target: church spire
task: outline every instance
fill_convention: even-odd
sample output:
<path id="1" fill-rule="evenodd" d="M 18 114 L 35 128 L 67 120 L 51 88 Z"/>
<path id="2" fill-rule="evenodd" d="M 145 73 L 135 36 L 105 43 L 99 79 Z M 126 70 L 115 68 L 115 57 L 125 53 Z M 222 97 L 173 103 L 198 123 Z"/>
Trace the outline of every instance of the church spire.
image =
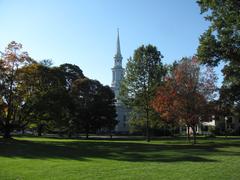
<path id="1" fill-rule="evenodd" d="M 117 55 L 121 55 L 120 43 L 119 32 L 119 27 L 117 30 Z"/>
<path id="2" fill-rule="evenodd" d="M 115 66 L 122 66 L 122 58 L 120 44 L 119 31 L 119 27 L 117 30 L 117 51 L 115 57 L 114 56 L 115 62 Z"/>

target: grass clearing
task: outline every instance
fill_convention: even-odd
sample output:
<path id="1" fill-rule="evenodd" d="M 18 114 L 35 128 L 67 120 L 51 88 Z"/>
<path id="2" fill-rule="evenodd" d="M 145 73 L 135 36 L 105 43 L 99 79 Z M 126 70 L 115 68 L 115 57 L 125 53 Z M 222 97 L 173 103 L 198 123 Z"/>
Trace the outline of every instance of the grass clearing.
<path id="1" fill-rule="evenodd" d="M 82 140 L 29 137 L 17 137 L 7 141 L 0 138 L 0 179 L 19 179 L 17 180 L 34 179 L 139 179 L 196 179 L 239 179 L 240 175 L 240 138 L 222 138 L 206 139 L 202 138 L 198 140 L 198 144 L 194 146 L 186 143 L 185 139 L 164 139 L 154 140 L 150 143 L 140 140 Z"/>

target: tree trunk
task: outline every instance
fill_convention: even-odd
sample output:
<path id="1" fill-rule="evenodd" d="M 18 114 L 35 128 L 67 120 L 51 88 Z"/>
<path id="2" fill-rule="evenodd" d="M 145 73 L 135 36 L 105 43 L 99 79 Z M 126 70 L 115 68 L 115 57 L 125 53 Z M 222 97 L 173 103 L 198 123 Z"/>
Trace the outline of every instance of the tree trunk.
<path id="1" fill-rule="evenodd" d="M 150 142 L 150 137 L 149 124 L 149 112 L 147 109 L 146 114 L 147 115 L 146 122 L 146 138 L 147 142 Z"/>
<path id="2" fill-rule="evenodd" d="M 174 137 L 175 131 L 174 125 L 172 123 L 171 128 L 171 133 L 172 137 Z"/>
<path id="3" fill-rule="evenodd" d="M 41 123 L 37 128 L 37 134 L 38 136 L 42 136 L 42 132 L 43 126 Z"/>
<path id="4" fill-rule="evenodd" d="M 112 130 L 109 131 L 110 135 L 109 133 L 110 136 L 110 139 L 112 139 Z"/>
<path id="5" fill-rule="evenodd" d="M 90 138 L 89 137 L 89 128 L 87 126 L 86 131 L 86 139 Z"/>
<path id="6" fill-rule="evenodd" d="M 72 138 L 72 132 L 70 130 L 68 133 L 68 138 Z"/>
<path id="7" fill-rule="evenodd" d="M 166 134 L 166 126 L 165 128 L 166 125 L 164 123 L 163 130 L 163 135 L 165 138 Z"/>
<path id="8" fill-rule="evenodd" d="M 3 137 L 4 139 L 8 139 L 11 138 L 11 132 L 10 125 L 6 125 L 5 127 L 4 125 L 4 132 Z"/>
<path id="9" fill-rule="evenodd" d="M 196 127 L 194 126 L 192 127 L 193 131 L 193 144 L 196 144 Z"/>
<path id="10" fill-rule="evenodd" d="M 42 134 L 41 130 L 38 130 L 38 135 L 39 137 L 43 135 Z"/>
<path id="11" fill-rule="evenodd" d="M 189 132 L 190 129 L 189 128 L 191 127 L 187 126 L 187 141 L 190 142 L 190 130 Z"/>

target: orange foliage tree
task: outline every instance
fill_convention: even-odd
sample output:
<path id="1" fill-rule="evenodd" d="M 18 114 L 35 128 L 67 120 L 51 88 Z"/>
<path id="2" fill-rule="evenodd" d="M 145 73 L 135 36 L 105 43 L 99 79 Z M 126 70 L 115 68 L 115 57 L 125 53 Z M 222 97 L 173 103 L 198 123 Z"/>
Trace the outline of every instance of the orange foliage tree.
<path id="1" fill-rule="evenodd" d="M 4 53 L 1 53 L 0 62 L 0 118 L 0 126 L 3 132 L 3 138 L 11 138 L 11 132 L 18 123 L 19 121 L 19 110 L 24 101 L 19 90 L 19 84 L 22 82 L 18 80 L 18 75 L 19 69 L 28 64 L 32 63 L 32 59 L 29 57 L 27 52 L 22 52 L 22 45 L 13 41 L 7 46 Z"/>
<path id="2" fill-rule="evenodd" d="M 155 97 L 152 103 L 153 108 L 158 112 L 159 112 L 161 117 L 165 122 L 170 123 L 186 125 L 189 133 L 191 127 L 193 134 L 194 143 L 196 143 L 196 128 L 200 120 L 204 121 L 212 115 L 210 109 L 209 102 L 214 99 L 215 92 L 216 88 L 215 86 L 216 76 L 212 68 L 208 67 L 204 67 L 203 71 L 200 66 L 195 57 L 191 58 L 184 58 L 180 61 L 178 63 L 168 75 L 165 79 L 165 83 L 162 84 L 158 89 Z"/>

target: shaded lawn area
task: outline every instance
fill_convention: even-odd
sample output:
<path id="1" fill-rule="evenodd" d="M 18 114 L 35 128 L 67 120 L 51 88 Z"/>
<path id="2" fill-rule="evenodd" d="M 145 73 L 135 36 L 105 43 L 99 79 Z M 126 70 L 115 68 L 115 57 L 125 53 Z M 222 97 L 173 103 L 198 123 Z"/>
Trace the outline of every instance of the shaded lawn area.
<path id="1" fill-rule="evenodd" d="M 230 138 L 202 139 L 198 140 L 199 144 L 193 146 L 185 142 L 185 139 L 164 139 L 154 140 L 150 143 L 140 140 L 82 140 L 28 137 L 17 137 L 11 140 L 7 140 L 0 139 L 0 179 L 81 179 L 239 179 L 240 175 L 240 138 Z"/>

